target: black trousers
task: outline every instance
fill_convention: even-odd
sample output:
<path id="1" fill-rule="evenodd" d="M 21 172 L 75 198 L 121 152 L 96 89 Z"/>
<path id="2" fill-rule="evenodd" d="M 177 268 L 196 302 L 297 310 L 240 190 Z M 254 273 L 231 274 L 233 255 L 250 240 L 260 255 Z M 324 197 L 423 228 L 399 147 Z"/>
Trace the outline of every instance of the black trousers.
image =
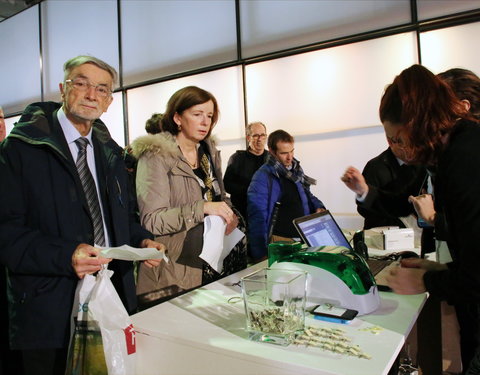
<path id="1" fill-rule="evenodd" d="M 60 349 L 46 349 L 24 350 L 21 351 L 23 365 L 24 371 L 24 375 L 64 375 L 65 372 L 68 348 L 64 348 Z"/>
<path id="2" fill-rule="evenodd" d="M 455 308 L 460 329 L 460 342 L 463 372 L 466 373 L 467 369 L 470 367 L 472 359 L 476 358 L 476 366 L 480 368 L 480 308 L 479 304 L 473 303 L 466 303 L 464 304 L 460 304 L 454 305 Z M 476 357 L 475 354 L 478 349 Z"/>

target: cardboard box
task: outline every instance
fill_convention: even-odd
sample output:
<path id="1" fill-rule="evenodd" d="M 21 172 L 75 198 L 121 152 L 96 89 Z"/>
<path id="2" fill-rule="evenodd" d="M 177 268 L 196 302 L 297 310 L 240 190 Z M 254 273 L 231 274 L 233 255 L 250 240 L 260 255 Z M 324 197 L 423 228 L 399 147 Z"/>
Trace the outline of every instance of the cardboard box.
<path id="1" fill-rule="evenodd" d="M 400 229 L 391 229 L 383 231 L 384 243 L 384 250 L 405 250 L 414 248 L 414 232 L 412 228 L 404 228 Z"/>

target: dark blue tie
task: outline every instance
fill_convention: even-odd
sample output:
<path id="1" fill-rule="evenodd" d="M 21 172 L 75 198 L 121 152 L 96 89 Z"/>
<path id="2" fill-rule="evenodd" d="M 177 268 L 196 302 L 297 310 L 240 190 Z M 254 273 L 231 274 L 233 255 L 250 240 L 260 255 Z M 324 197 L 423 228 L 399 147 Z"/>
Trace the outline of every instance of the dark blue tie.
<path id="1" fill-rule="evenodd" d="M 105 246 L 105 239 L 102 216 L 95 183 L 87 162 L 87 156 L 86 149 L 89 142 L 87 138 L 81 137 L 74 141 L 75 142 L 79 150 L 77 158 L 76 165 L 82 185 L 86 198 L 93 224 L 95 245 Z"/>

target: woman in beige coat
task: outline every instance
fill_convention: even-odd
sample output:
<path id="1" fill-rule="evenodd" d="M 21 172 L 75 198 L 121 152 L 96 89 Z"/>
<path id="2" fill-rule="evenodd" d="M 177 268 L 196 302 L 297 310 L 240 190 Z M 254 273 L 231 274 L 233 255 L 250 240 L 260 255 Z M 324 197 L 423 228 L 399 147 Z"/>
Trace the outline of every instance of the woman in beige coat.
<path id="1" fill-rule="evenodd" d="M 132 153 L 138 160 L 136 180 L 137 196 L 142 225 L 166 245 L 170 262 L 153 269 L 140 266 L 138 275 L 137 294 L 147 296 L 147 300 L 170 296 L 212 281 L 220 276 L 199 257 L 203 243 L 203 220 L 206 215 L 217 215 L 222 217 L 227 224 L 226 234 L 230 233 L 238 224 L 238 218 L 230 206 L 225 201 L 225 192 L 222 179 L 220 154 L 210 138 L 211 131 L 217 121 L 219 112 L 216 98 L 210 93 L 193 85 L 177 91 L 170 99 L 162 121 L 162 133 L 140 137 L 132 143 Z M 246 267 L 246 252 L 233 251 L 226 260 L 234 265 L 224 272 L 233 272 Z"/>

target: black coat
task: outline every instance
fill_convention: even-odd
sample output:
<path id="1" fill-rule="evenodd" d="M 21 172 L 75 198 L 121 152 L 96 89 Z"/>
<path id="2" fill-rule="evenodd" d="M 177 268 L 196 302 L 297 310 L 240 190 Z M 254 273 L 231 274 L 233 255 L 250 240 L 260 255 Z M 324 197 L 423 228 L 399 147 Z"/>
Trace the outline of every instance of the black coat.
<path id="1" fill-rule="evenodd" d="M 443 215 L 448 226 L 448 246 L 452 255 L 453 261 L 449 266 L 449 270 L 437 272 L 427 272 L 424 277 L 426 287 L 431 294 L 447 300 L 451 303 L 459 304 L 468 303 L 480 304 L 480 245 L 477 237 L 480 232 L 480 154 L 478 150 L 480 143 L 480 125 L 462 120 L 456 127 L 450 138 L 448 146 L 442 154 L 438 162 L 436 177 L 434 181 L 435 201 L 435 207 L 438 215 Z"/>
<path id="2" fill-rule="evenodd" d="M 80 243 L 93 244 L 93 229 L 86 201 L 74 162 L 56 115 L 61 104 L 50 102 L 33 104 L 28 107 L 8 137 L 0 146 L 0 198 L 0 262 L 7 267 L 9 278 L 10 341 L 13 349 L 62 348 L 68 345 L 70 324 L 69 320 L 78 279 L 71 264 L 73 252 Z M 107 227 L 111 244 L 115 246 L 125 244 L 138 246 L 143 239 L 152 237 L 150 233 L 140 227 L 129 198 L 128 178 L 122 156 L 122 148 L 114 142 L 105 126 L 99 119 L 93 125 L 92 141 L 94 146 L 97 175 Z M 115 272 L 112 280 L 128 311 L 133 312 L 136 307 L 136 301 L 132 262 L 114 261 L 108 265 Z"/>
<path id="3" fill-rule="evenodd" d="M 268 152 L 266 149 L 262 155 L 256 155 L 248 151 L 242 150 L 237 150 L 229 159 L 227 168 L 223 179 L 224 183 L 225 189 L 230 195 L 231 201 L 235 208 L 237 208 L 246 221 L 247 218 L 247 191 L 253 176 L 256 171 L 265 163 Z"/>
<path id="4" fill-rule="evenodd" d="M 369 186 L 369 193 L 365 201 L 361 203 L 357 201 L 357 211 L 365 218 L 364 229 L 369 229 L 374 227 L 389 226 L 394 226 L 405 227 L 399 217 L 403 217 L 415 213 L 413 205 L 408 202 L 408 195 L 418 195 L 420 189 L 427 176 L 426 168 L 420 166 L 406 165 L 400 165 L 390 148 L 369 161 L 366 165 L 362 173 Z"/>

